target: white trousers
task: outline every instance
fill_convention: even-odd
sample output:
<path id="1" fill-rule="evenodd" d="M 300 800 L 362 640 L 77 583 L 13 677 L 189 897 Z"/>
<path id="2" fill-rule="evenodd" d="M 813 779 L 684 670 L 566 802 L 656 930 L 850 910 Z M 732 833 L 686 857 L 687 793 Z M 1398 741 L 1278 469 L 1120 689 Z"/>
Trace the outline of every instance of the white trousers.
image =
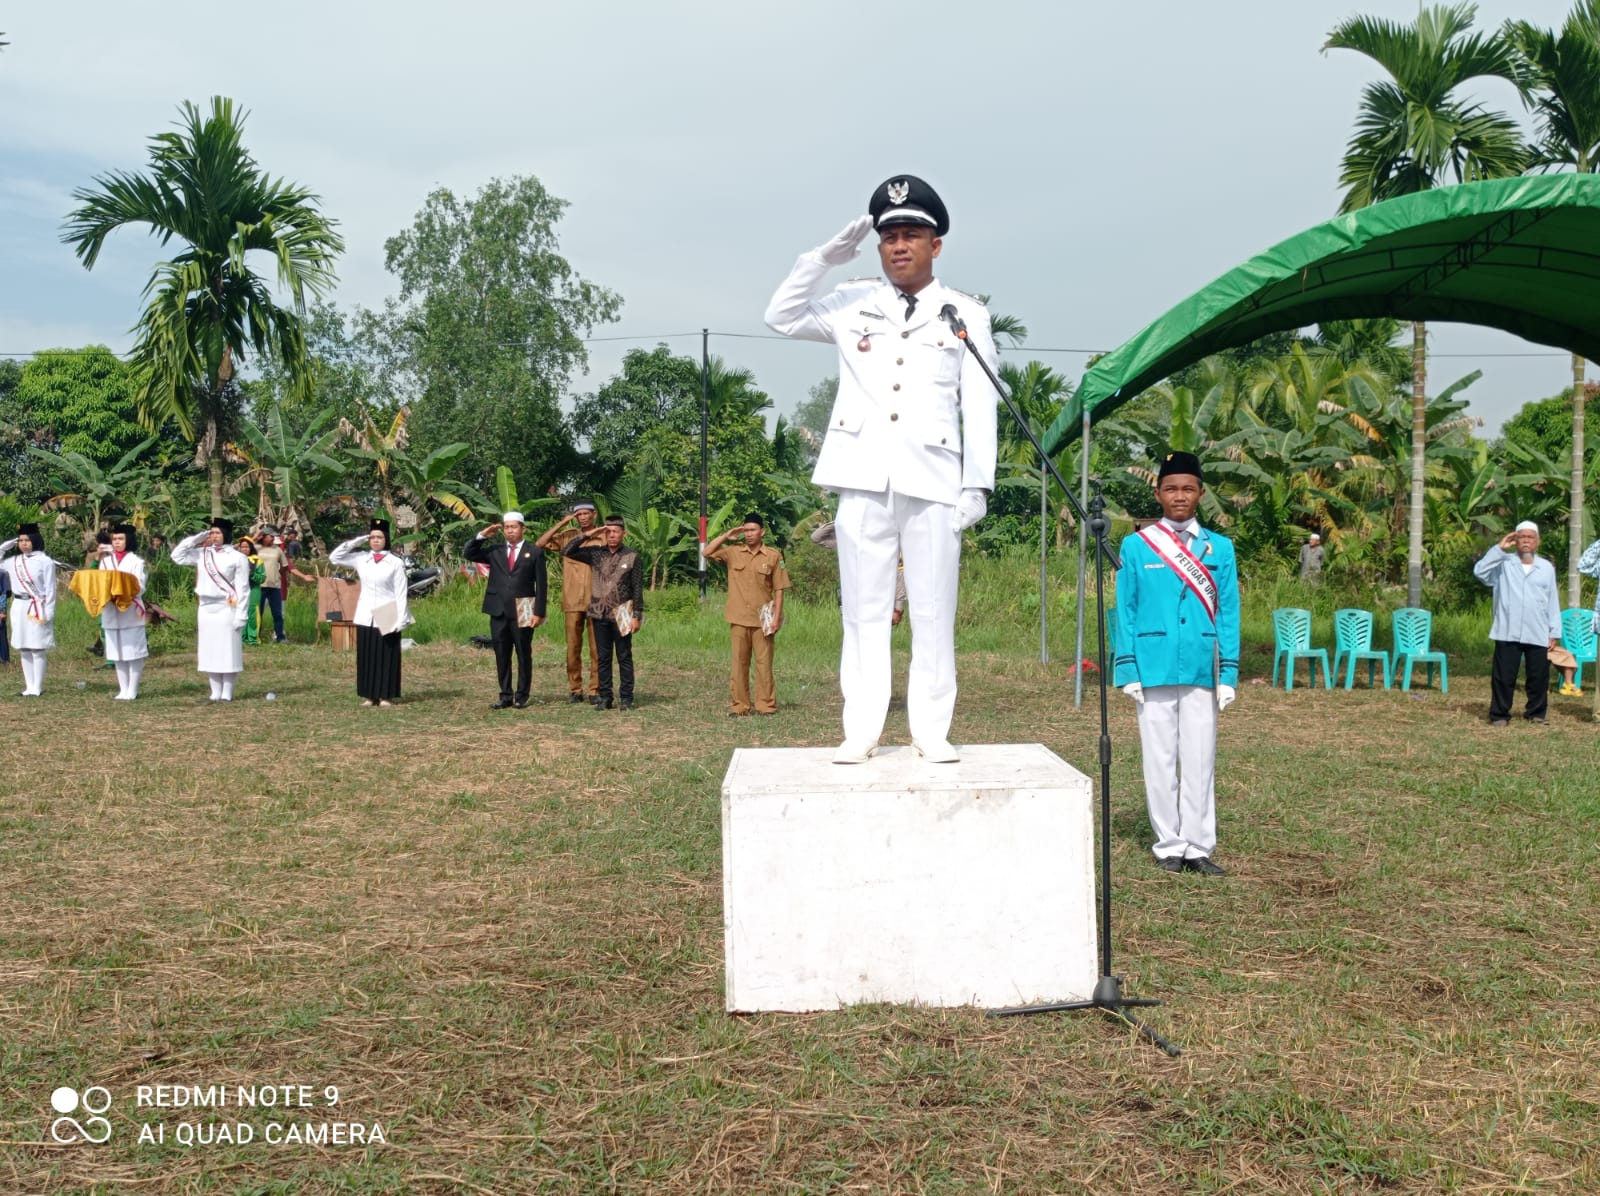
<path id="1" fill-rule="evenodd" d="M 137 698 L 145 662 L 143 658 L 137 659 L 117 659 L 114 663 L 119 685 L 118 700 L 133 700 Z"/>
<path id="2" fill-rule="evenodd" d="M 1217 715 L 1214 690 L 1196 686 L 1160 686 L 1145 689 L 1138 716 L 1149 819 L 1155 835 L 1154 854 L 1158 859 L 1211 856 L 1217 843 L 1214 780 Z"/>
<path id="3" fill-rule="evenodd" d="M 17 648 L 24 682 L 23 696 L 41 696 L 47 666 L 47 655 L 45 649 Z"/>
<path id="4" fill-rule="evenodd" d="M 947 739 L 956 697 L 954 626 L 956 614 L 961 540 L 954 506 L 887 493 L 842 490 L 836 522 L 843 630 L 840 672 L 845 740 L 871 743 L 881 736 L 891 694 L 891 631 L 896 572 L 902 558 L 912 637 L 912 655 L 907 690 L 907 712 L 911 737 L 932 744 Z"/>

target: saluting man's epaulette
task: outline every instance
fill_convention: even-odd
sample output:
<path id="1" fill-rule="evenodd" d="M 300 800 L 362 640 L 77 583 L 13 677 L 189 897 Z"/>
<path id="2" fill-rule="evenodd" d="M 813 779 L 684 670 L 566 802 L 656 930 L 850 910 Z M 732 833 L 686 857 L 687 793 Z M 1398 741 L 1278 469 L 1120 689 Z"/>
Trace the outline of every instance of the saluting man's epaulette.
<path id="1" fill-rule="evenodd" d="M 983 300 L 977 296 L 946 285 L 945 284 L 944 289 L 958 295 L 970 300 L 981 307 L 986 306 Z"/>
<path id="2" fill-rule="evenodd" d="M 844 280 L 849 283 L 861 282 L 870 283 L 874 283 L 882 281 L 881 276 L 861 276 Z"/>

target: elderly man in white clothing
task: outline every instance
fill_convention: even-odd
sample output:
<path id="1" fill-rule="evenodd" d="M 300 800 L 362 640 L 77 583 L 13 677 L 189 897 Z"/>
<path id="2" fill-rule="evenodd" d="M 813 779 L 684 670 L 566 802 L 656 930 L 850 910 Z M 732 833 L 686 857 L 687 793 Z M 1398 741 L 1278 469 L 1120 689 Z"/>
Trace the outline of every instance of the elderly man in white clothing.
<path id="1" fill-rule="evenodd" d="M 250 560 L 232 547 L 232 521 L 219 517 L 213 519 L 209 529 L 193 535 L 175 545 L 170 555 L 176 564 L 196 567 L 195 593 L 198 599 L 197 626 L 197 669 L 209 676 L 211 701 L 231 701 L 243 663 L 242 633 L 248 619 L 250 592 Z"/>
<path id="2" fill-rule="evenodd" d="M 956 696 L 954 629 L 962 532 L 985 515 L 996 464 L 996 393 L 954 330 L 964 320 L 973 345 L 993 367 L 997 359 L 987 311 L 975 298 L 937 283 L 932 270 L 950 223 L 944 203 L 927 182 L 899 174 L 875 189 L 867 210 L 828 243 L 801 255 L 765 311 L 767 325 L 788 336 L 835 344 L 841 381 L 812 481 L 840 495 L 836 529 L 843 627 L 840 673 L 845 737 L 834 758 L 838 764 L 865 762 L 877 749 L 891 693 L 891 625 L 896 568 L 901 558 L 912 626 L 912 658 L 907 690 L 908 723 L 914 747 L 930 762 L 955 762 L 959 755 L 947 740 Z M 852 280 L 824 293 L 826 271 L 855 259 L 868 232 L 876 230 L 883 277 Z"/>
<path id="3" fill-rule="evenodd" d="M 1492 620 L 1489 638 L 1494 642 L 1489 718 L 1491 725 L 1508 726 L 1519 667 L 1526 661 L 1526 698 L 1524 716 L 1528 722 L 1545 723 L 1549 683 L 1548 649 L 1559 644 L 1562 633 L 1558 585 L 1553 565 L 1537 554 L 1540 537 L 1536 523 L 1524 520 L 1487 550 L 1474 569 L 1475 577 L 1493 590 Z"/>

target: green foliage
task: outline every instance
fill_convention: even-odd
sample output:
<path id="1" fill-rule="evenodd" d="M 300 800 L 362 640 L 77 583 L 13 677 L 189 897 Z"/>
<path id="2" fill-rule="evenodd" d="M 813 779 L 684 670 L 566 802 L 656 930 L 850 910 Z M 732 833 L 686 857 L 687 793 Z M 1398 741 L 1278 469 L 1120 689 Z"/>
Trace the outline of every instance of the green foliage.
<path id="1" fill-rule="evenodd" d="M 61 349 L 39 353 L 23 367 L 15 393 L 16 408 L 35 432 L 33 438 L 38 447 L 79 454 L 101 465 L 109 465 L 148 435 L 138 424 L 134 400 L 138 380 L 135 370 L 102 345 L 80 349 Z"/>
<path id="2" fill-rule="evenodd" d="M 164 484 L 159 466 L 145 465 L 142 460 L 157 440 L 153 436 L 125 452 L 116 462 L 104 468 L 84 455 L 70 450 L 60 454 L 34 447 L 27 450 L 50 467 L 52 483 L 61 490 L 41 504 L 42 511 L 66 513 L 90 537 L 114 515 L 125 517 L 143 527 L 153 507 L 164 508 L 169 517 L 175 514 L 171 493 Z"/>
<path id="3" fill-rule="evenodd" d="M 1414 193 L 1453 181 L 1514 176 L 1521 172 L 1528 157 L 1515 123 L 1503 114 L 1460 99 L 1457 89 L 1478 78 L 1499 78 L 1515 84 L 1518 80 L 1517 62 L 1507 39 L 1499 33 L 1485 35 L 1471 32 L 1477 6 L 1461 3 L 1421 8 L 1414 23 L 1408 25 L 1376 17 L 1354 16 L 1332 29 L 1323 49 L 1352 49 L 1375 61 L 1389 76 L 1363 88 L 1357 123 L 1342 163 L 1340 181 L 1346 189 L 1340 210 L 1352 211 L 1387 198 Z"/>
<path id="4" fill-rule="evenodd" d="M 257 490 L 257 520 L 280 526 L 310 526 L 312 515 L 345 489 L 347 466 L 339 447 L 340 429 L 327 426 L 335 419 L 332 408 L 317 414 L 297 436 L 291 433 L 281 404 L 274 404 L 268 411 L 262 429 L 245 420 L 240 425 L 243 443 L 229 445 L 247 466 L 228 489 L 233 496 L 252 486 Z"/>
<path id="5" fill-rule="evenodd" d="M 579 277 L 559 251 L 555 227 L 566 206 L 531 175 L 493 180 L 465 201 L 443 187 L 429 195 L 410 228 L 386 242 L 386 266 L 400 282 L 400 295 L 367 321 L 384 389 L 412 407 L 411 432 L 424 450 L 458 442 L 473 445 L 472 459 L 461 462 L 463 482 L 482 491 L 493 488 L 493 462 L 510 462 L 521 493 L 538 493 L 573 476 L 577 462 L 571 431 L 558 403 L 571 377 L 588 360 L 582 341 L 595 325 L 615 319 L 622 303 L 615 293 Z"/>
<path id="6" fill-rule="evenodd" d="M 164 244 L 176 239 L 184 248 L 172 259 L 157 263 L 146 289 L 148 301 L 138 323 L 132 363 L 139 382 L 134 400 L 143 425 L 154 430 L 171 419 L 197 449 L 197 463 L 209 466 L 213 514 L 222 512 L 222 446 L 240 399 L 232 378 L 249 355 L 282 363 L 299 395 L 311 384 L 300 317 L 307 295 L 319 295 L 334 283 L 333 264 L 344 242 L 318 210 L 315 194 L 263 173 L 241 142 L 246 113 L 227 98 L 213 97 L 208 113 L 185 101 L 177 130 L 151 138 L 149 174 L 114 171 L 73 192 L 80 206 L 69 215 L 63 234 L 86 268 L 93 268 L 109 235 L 127 225 L 145 225 Z M 251 255 L 264 253 L 275 259 L 277 286 L 289 293 L 290 306 L 279 306 L 271 285 L 248 265 Z"/>

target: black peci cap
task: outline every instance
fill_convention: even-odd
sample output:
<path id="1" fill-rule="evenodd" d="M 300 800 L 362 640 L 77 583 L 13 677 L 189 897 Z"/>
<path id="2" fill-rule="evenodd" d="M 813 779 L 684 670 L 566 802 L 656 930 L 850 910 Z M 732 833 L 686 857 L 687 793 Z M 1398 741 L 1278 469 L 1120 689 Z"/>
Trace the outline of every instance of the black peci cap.
<path id="1" fill-rule="evenodd" d="M 1203 475 L 1199 458 L 1195 454 L 1184 451 L 1174 451 L 1166 454 L 1158 473 L 1158 482 L 1170 475 L 1188 475 L 1199 479 L 1203 486 Z"/>
<path id="2" fill-rule="evenodd" d="M 372 518 L 369 524 L 369 535 L 371 531 L 380 531 L 384 536 L 386 547 L 392 539 L 391 534 L 390 524 L 387 520 Z"/>
<path id="3" fill-rule="evenodd" d="M 915 175 L 898 175 L 886 180 L 875 189 L 869 201 L 868 209 L 875 231 L 898 225 L 919 225 L 933 228 L 936 236 L 943 236 L 949 231 L 949 217 L 944 203 L 930 185 Z"/>

